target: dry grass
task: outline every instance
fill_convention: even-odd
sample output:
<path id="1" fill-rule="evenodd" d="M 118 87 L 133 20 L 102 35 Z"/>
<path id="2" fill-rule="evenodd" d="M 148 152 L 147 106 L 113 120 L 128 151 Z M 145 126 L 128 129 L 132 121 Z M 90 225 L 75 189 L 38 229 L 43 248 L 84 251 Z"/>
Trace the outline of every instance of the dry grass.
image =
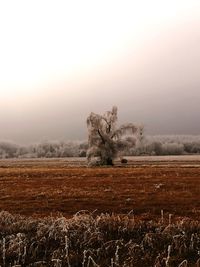
<path id="1" fill-rule="evenodd" d="M 200 243 L 200 223 L 186 219 L 170 224 L 167 222 L 140 221 L 136 220 L 132 214 L 122 216 L 103 214 L 95 217 L 90 214 L 84 213 L 75 214 L 70 220 L 64 217 L 36 219 L 12 215 L 7 212 L 0 212 L 0 252 L 1 250 L 0 262 L 1 266 L 72 266 L 80 266 L 85 267 L 100 266 L 104 267 L 108 266 L 129 267 L 135 266 L 140 267 L 178 267 L 179 264 L 184 261 L 191 265 L 179 265 L 182 266 L 194 266 L 199 257 Z"/>

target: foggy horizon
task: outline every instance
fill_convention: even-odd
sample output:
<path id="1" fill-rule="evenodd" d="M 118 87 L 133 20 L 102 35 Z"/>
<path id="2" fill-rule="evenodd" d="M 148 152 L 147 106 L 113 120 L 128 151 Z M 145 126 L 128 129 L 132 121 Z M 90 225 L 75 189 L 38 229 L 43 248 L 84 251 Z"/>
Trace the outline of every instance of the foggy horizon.
<path id="1" fill-rule="evenodd" d="M 143 124 L 145 128 L 145 134 L 152 135 L 200 135 L 199 115 L 200 111 L 200 78 L 199 74 L 200 68 L 200 1 L 191 0 L 181 1 L 177 0 L 164 2 L 156 0 L 148 1 L 114 1 L 97 3 L 96 1 L 58 1 L 14 1 L 10 0 L 0 4 L 0 30 L 1 34 L 0 53 L 0 140 L 10 140 L 16 143 L 27 144 L 47 140 L 83 140 L 87 138 L 86 119 L 90 112 L 101 113 L 111 109 L 114 104 L 118 107 L 119 124 L 129 122 Z"/>

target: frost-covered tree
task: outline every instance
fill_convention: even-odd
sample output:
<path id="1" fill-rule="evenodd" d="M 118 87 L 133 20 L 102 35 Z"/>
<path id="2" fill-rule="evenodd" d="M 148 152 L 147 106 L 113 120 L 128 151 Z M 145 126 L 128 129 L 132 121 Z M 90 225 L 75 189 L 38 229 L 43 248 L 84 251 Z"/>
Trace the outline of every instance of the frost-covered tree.
<path id="1" fill-rule="evenodd" d="M 136 137 L 137 133 L 141 134 L 141 127 L 131 123 L 121 125 L 118 129 L 117 126 L 117 107 L 113 106 L 112 111 L 108 111 L 103 115 L 96 114 L 92 112 L 87 119 L 88 133 L 88 144 L 87 157 L 89 165 L 113 165 L 113 159 L 117 157 L 121 151 L 126 150 L 126 149 L 135 145 L 137 139 Z M 129 138 L 124 138 L 122 137 L 127 134 L 129 134 Z"/>

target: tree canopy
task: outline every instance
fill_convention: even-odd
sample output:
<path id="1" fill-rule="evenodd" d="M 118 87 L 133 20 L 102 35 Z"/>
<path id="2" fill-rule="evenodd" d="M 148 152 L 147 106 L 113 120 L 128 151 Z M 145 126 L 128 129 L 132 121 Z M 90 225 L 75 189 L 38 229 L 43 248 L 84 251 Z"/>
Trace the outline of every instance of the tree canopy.
<path id="1" fill-rule="evenodd" d="M 113 160 L 117 157 L 120 152 L 131 146 L 135 145 L 137 137 L 136 138 L 137 133 L 141 133 L 142 127 L 136 125 L 131 123 L 124 124 L 117 128 L 117 108 L 118 107 L 114 106 L 111 111 L 107 111 L 105 114 L 101 115 L 92 112 L 87 118 L 88 136 L 88 146 L 87 157 L 89 165 L 113 165 Z M 129 136 L 126 140 L 123 136 L 128 134 Z"/>

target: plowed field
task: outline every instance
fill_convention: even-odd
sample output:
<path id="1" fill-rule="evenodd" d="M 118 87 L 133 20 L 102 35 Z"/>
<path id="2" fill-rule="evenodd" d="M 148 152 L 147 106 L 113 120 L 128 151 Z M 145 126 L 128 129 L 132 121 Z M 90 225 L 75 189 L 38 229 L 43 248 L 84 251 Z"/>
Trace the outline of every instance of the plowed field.
<path id="1" fill-rule="evenodd" d="M 173 214 L 173 216 L 187 216 L 196 219 L 200 219 L 200 161 L 186 158 L 170 160 L 166 157 L 165 160 L 157 160 L 137 160 L 131 159 L 128 165 L 121 165 L 117 162 L 115 167 L 110 167 L 86 168 L 84 159 L 80 160 L 76 159 L 70 160 L 66 159 L 58 160 L 6 160 L 0 161 L 0 210 L 6 210 L 12 213 L 18 213 L 23 215 L 46 216 L 61 213 L 65 216 L 69 217 L 79 211 L 84 210 L 98 214 L 102 212 L 115 213 L 119 214 L 132 212 L 137 216 L 144 218 L 156 217 L 160 216 L 161 210 L 164 210 L 164 214 Z"/>

